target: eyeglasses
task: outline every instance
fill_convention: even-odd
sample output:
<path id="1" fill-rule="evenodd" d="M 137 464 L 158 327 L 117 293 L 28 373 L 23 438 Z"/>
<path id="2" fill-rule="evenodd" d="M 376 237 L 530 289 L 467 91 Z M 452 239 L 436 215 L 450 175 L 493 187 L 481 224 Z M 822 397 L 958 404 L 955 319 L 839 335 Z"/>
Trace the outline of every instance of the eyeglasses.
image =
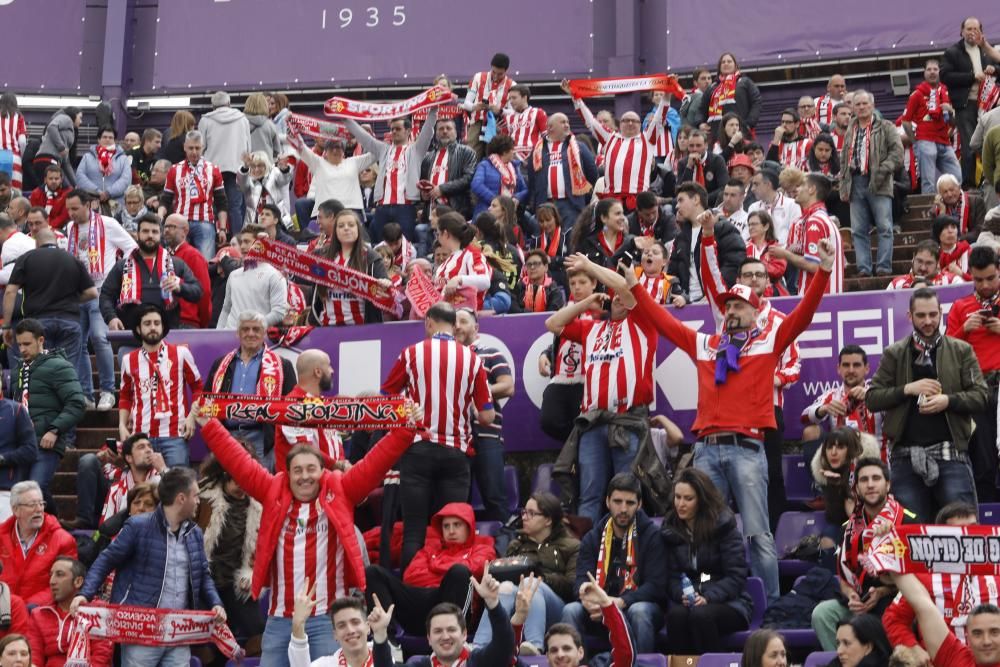
<path id="1" fill-rule="evenodd" d="M 44 508 L 45 504 L 46 503 L 42 500 L 38 501 L 28 502 L 22 502 L 18 503 L 18 507 L 25 507 L 33 509 L 38 508 Z"/>
<path id="2" fill-rule="evenodd" d="M 522 517 L 532 518 L 537 517 L 544 516 L 543 512 L 539 512 L 534 510 L 525 509 L 521 509 L 520 513 Z"/>
<path id="3" fill-rule="evenodd" d="M 745 272 L 741 274 L 741 278 L 748 279 L 756 278 L 761 279 L 768 277 L 766 272 Z"/>
<path id="4" fill-rule="evenodd" d="M 537 261 L 530 261 L 525 263 L 525 267 L 530 268 L 535 268 L 545 265 L 541 262 Z"/>

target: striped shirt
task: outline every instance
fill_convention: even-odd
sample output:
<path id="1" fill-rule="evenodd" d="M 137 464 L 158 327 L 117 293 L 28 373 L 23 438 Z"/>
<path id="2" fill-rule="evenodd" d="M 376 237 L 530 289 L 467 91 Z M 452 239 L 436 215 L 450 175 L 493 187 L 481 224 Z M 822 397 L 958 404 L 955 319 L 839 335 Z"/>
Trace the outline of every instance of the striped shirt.
<path id="1" fill-rule="evenodd" d="M 186 161 L 173 165 L 168 172 L 164 187 L 164 192 L 175 196 L 173 212 L 183 215 L 190 221 L 202 221 L 215 222 L 213 203 L 215 192 L 224 190 L 222 175 L 217 166 L 202 158 L 195 166 Z"/>
<path id="2" fill-rule="evenodd" d="M 530 155 L 534 145 L 546 130 L 547 122 L 547 115 L 544 110 L 530 106 L 520 112 L 509 108 L 504 110 L 503 117 L 506 127 L 506 132 L 513 139 L 515 146 L 515 155 L 518 160 L 526 160 Z"/>
<path id="3" fill-rule="evenodd" d="M 175 438 L 180 436 L 179 429 L 187 414 L 184 391 L 186 384 L 194 394 L 201 390 L 201 377 L 192 355 L 187 346 L 179 346 L 163 342 L 155 353 L 149 353 L 144 347 L 134 350 L 125 355 L 121 376 L 119 409 L 131 411 L 132 432 L 144 432 L 152 438 L 163 437 Z"/>
<path id="4" fill-rule="evenodd" d="M 319 318 L 321 326 L 336 326 L 365 324 L 364 309 L 364 301 L 348 292 L 340 292 L 329 290 L 322 304 L 322 311 Z M 342 254 L 331 261 L 339 266 L 348 267 L 348 258 Z"/>
<path id="5" fill-rule="evenodd" d="M 493 385 L 499 382 L 501 378 L 512 375 L 506 358 L 498 349 L 481 345 L 478 339 L 470 346 L 482 362 L 487 373 L 489 384 Z M 494 421 L 488 425 L 480 425 L 476 420 L 472 421 L 473 436 L 476 440 L 489 439 L 502 441 L 502 416 L 501 405 L 494 403 L 495 415 Z"/>
<path id="6" fill-rule="evenodd" d="M 613 195 L 636 194 L 648 189 L 651 171 L 656 153 L 656 129 L 664 127 L 668 105 L 663 101 L 656 107 L 651 122 L 637 135 L 627 138 L 618 132 L 607 129 L 595 118 L 582 100 L 574 99 L 574 105 L 581 114 L 587 126 L 603 146 L 603 152 L 605 156 L 605 177 L 608 193 Z"/>
<path id="7" fill-rule="evenodd" d="M 388 151 L 387 163 L 382 167 L 385 175 L 383 199 L 379 202 L 383 205 L 402 205 L 407 203 L 405 193 L 407 162 L 407 146 L 391 146 Z"/>
<path id="8" fill-rule="evenodd" d="M 554 339 L 554 357 L 552 367 L 552 377 L 551 381 L 557 384 L 581 384 L 584 380 L 582 362 L 583 349 L 582 345 L 558 334 Z M 579 315 L 577 319 L 588 320 L 594 320 L 594 312 L 589 310 Z"/>
<path id="9" fill-rule="evenodd" d="M 834 109 L 842 100 L 838 101 L 831 98 L 829 94 L 815 98 L 816 110 L 816 120 L 820 123 L 832 125 L 835 114 Z"/>
<path id="10" fill-rule="evenodd" d="M 12 152 L 12 164 L 11 187 L 18 190 L 22 189 L 22 152 L 27 142 L 27 134 L 23 116 L 19 113 L 15 113 L 9 116 L 0 116 L 0 150 L 7 150 Z"/>
<path id="11" fill-rule="evenodd" d="M 779 147 L 779 161 L 783 167 L 791 167 L 809 172 L 808 163 L 808 155 L 813 141 L 805 137 L 801 137 L 793 141 L 782 142 Z"/>
<path id="12" fill-rule="evenodd" d="M 806 260 L 819 264 L 821 260 L 818 254 L 819 242 L 826 237 L 833 245 L 834 249 L 834 264 L 826 291 L 829 294 L 838 294 L 844 291 L 843 284 L 845 261 L 839 229 L 829 216 L 823 203 L 817 202 L 803 211 L 802 221 L 803 245 L 803 255 Z M 814 274 L 807 271 L 799 271 L 799 295 L 805 294 L 809 280 Z"/>
<path id="13" fill-rule="evenodd" d="M 137 485 L 131 469 L 126 469 L 110 487 L 107 495 L 99 522 L 102 523 L 127 508 L 127 495 L 130 490 Z M 145 482 L 149 483 L 159 479 L 160 473 L 154 469 L 150 469 L 147 474 Z"/>
<path id="14" fill-rule="evenodd" d="M 505 74 L 503 81 L 494 81 L 491 71 L 477 72 L 470 81 L 466 97 L 462 105 L 465 110 L 470 113 L 469 123 L 483 123 L 486 119 L 487 110 L 473 111 L 474 106 L 479 103 L 485 103 L 489 106 L 498 106 L 502 108 L 507 106 L 510 88 L 517 83 Z"/>
<path id="15" fill-rule="evenodd" d="M 562 161 L 562 152 L 563 142 L 555 142 L 549 141 L 548 145 L 549 161 L 547 176 L 547 180 L 548 200 L 564 199 L 571 193 L 567 186 Z"/>
<path id="16" fill-rule="evenodd" d="M 458 343 L 452 335 L 437 334 L 405 349 L 395 363 L 382 387 L 382 392 L 386 394 L 404 393 L 422 406 L 428 426 L 427 441 L 469 453 L 472 439 L 470 417 L 473 406 L 480 411 L 492 409 L 493 405 L 487 375 L 483 363 L 472 349 Z"/>
<path id="17" fill-rule="evenodd" d="M 268 615 L 287 618 L 292 617 L 296 592 L 305 590 L 305 579 L 316 585 L 315 595 L 317 602 L 311 616 L 320 616 L 328 613 L 330 601 L 345 596 L 347 592 L 344 577 L 344 550 L 320 503 L 318 498 L 310 502 L 293 501 L 279 534 L 276 555 L 272 562 L 270 581 L 271 595 Z"/>

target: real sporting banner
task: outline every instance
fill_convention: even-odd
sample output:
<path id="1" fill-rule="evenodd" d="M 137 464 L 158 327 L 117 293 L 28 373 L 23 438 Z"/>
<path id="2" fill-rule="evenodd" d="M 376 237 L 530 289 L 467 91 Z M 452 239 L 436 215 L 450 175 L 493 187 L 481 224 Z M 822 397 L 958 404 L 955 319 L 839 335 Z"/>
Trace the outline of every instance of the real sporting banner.
<path id="1" fill-rule="evenodd" d="M 289 399 L 260 396 L 218 393 L 214 394 L 202 394 L 200 398 L 199 411 L 202 416 L 224 420 L 250 421 L 280 425 L 309 426 L 320 426 L 345 430 L 382 430 L 412 424 L 413 405 L 411 401 L 399 396 L 385 396 L 302 398 Z"/>
<path id="2" fill-rule="evenodd" d="M 435 288 L 429 276 L 420 268 L 415 268 L 406 287 L 405 293 L 411 304 L 411 316 L 415 319 L 422 319 L 429 308 L 442 299 L 441 292 Z"/>
<path id="3" fill-rule="evenodd" d="M 656 74 L 647 76 L 624 77 L 591 79 L 574 79 L 569 81 L 571 95 L 576 99 L 608 95 L 612 95 L 650 91 L 662 91 L 681 99 L 686 93 L 678 82 L 676 76 L 663 74 Z"/>
<path id="4" fill-rule="evenodd" d="M 382 285 L 376 278 L 350 268 L 338 265 L 331 261 L 298 249 L 293 246 L 263 238 L 259 238 L 247 253 L 247 259 L 262 259 L 275 267 L 329 289 L 347 292 L 359 298 L 365 299 L 381 310 L 399 317 L 402 312 L 402 296 L 394 287 Z"/>
<path id="5" fill-rule="evenodd" d="M 326 140 L 350 140 L 354 137 L 343 124 L 332 121 L 318 119 L 295 113 L 290 113 L 286 118 L 287 125 L 300 134 Z"/>
<path id="6" fill-rule="evenodd" d="M 905 525 L 873 538 L 866 554 L 861 557 L 862 565 L 873 574 L 893 573 L 922 574 L 929 573 L 971 575 L 991 575 L 1000 573 L 1000 527 L 975 525 L 969 526 Z"/>
<path id="7" fill-rule="evenodd" d="M 346 98 L 334 97 L 328 99 L 324 105 L 324 113 L 331 117 L 349 118 L 359 121 L 368 121 L 389 120 L 403 116 L 409 116 L 422 109 L 428 109 L 446 104 L 451 104 L 457 101 L 457 96 L 446 88 L 439 86 L 435 86 L 411 98 L 397 102 L 385 103 L 374 103 L 357 101 Z"/>

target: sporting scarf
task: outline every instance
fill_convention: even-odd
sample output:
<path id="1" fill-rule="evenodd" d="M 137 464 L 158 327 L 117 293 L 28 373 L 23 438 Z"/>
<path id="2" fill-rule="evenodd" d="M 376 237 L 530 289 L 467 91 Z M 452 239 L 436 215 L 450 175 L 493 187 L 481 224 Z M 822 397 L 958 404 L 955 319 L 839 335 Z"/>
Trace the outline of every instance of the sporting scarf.
<path id="1" fill-rule="evenodd" d="M 291 280 L 286 278 L 287 291 L 288 311 L 295 314 L 302 313 L 307 307 L 305 298 L 302 289 Z"/>
<path id="2" fill-rule="evenodd" d="M 180 187 L 184 188 L 191 203 L 200 204 L 208 202 L 210 187 L 209 179 L 211 174 L 203 157 L 194 166 L 185 160 L 181 165 L 179 180 Z"/>
<path id="3" fill-rule="evenodd" d="M 352 140 L 353 136 L 344 124 L 335 122 L 319 119 L 296 113 L 289 113 L 286 119 L 287 127 L 296 133 L 327 141 L 333 140 L 348 141 Z"/>
<path id="4" fill-rule="evenodd" d="M 798 133 L 801 136 L 810 139 L 814 139 L 822 132 L 822 128 L 819 122 L 816 118 L 811 118 L 800 121 Z"/>
<path id="5" fill-rule="evenodd" d="M 801 135 L 792 141 L 783 141 L 780 145 L 780 162 L 787 167 L 803 168 L 807 165 L 808 153 L 811 146 L 811 141 Z"/>
<path id="6" fill-rule="evenodd" d="M 119 300 L 119 306 L 143 303 L 142 294 L 143 284 L 140 267 L 145 264 L 145 259 L 140 256 L 140 251 L 136 249 L 126 257 L 122 269 L 122 282 Z M 156 274 L 162 281 L 165 277 L 176 276 L 171 254 L 162 247 L 158 247 L 156 257 L 153 263 Z M 164 308 L 169 309 L 177 307 L 177 301 L 174 297 L 174 293 L 166 290 L 161 290 Z"/>
<path id="7" fill-rule="evenodd" d="M 581 164 L 579 144 L 574 136 L 570 135 L 566 140 L 568 166 L 571 182 L 571 191 L 574 196 L 582 196 L 590 192 L 592 186 L 587 180 Z M 547 138 L 536 143 L 532 151 L 532 163 L 533 169 L 536 173 L 541 172 L 543 165 L 543 153 L 549 141 Z"/>
<path id="8" fill-rule="evenodd" d="M 964 254 L 970 252 L 971 248 L 970 244 L 964 240 L 958 241 L 953 249 L 949 251 L 941 250 L 939 257 L 939 264 L 942 270 L 946 269 L 951 263 L 959 261 Z"/>
<path id="9" fill-rule="evenodd" d="M 432 667 L 466 667 L 467 664 L 470 657 L 470 652 L 468 647 L 463 647 L 462 651 L 456 660 L 448 666 L 443 662 L 439 660 L 437 656 L 432 654 L 430 662 L 431 662 Z"/>
<path id="10" fill-rule="evenodd" d="M 709 101 L 708 116 L 708 122 L 719 121 L 726 112 L 726 107 L 735 103 L 735 94 L 738 82 L 741 75 L 738 70 L 728 75 L 720 75 L 718 84 L 713 90 Z"/>
<path id="11" fill-rule="evenodd" d="M 102 175 L 106 177 L 111 175 L 113 163 L 113 159 L 116 153 L 116 148 L 108 148 L 98 145 L 96 148 L 96 155 Z"/>
<path id="12" fill-rule="evenodd" d="M 865 539 L 869 542 L 867 550 L 873 548 L 871 528 L 876 524 L 889 524 L 898 528 L 902 523 L 906 513 L 901 505 L 889 494 L 881 511 L 869 523 L 866 518 L 863 502 L 857 501 L 855 509 L 845 526 L 843 544 L 847 549 L 841 554 L 840 573 L 847 583 L 860 593 L 865 580 L 865 573 L 862 568 L 868 569 L 864 562 L 865 554 L 862 550 Z M 853 470 L 848 483 L 850 488 L 854 487 Z"/>
<path id="13" fill-rule="evenodd" d="M 103 218 L 97 211 L 91 211 L 89 218 L 87 241 L 87 254 L 88 274 L 95 279 L 104 279 L 104 265 L 106 246 L 106 238 Z M 68 251 L 73 257 L 78 257 L 79 233 L 79 226 L 71 220 L 67 229 L 68 237 Z"/>
<path id="14" fill-rule="evenodd" d="M 280 396 L 284 380 L 282 360 L 277 354 L 264 347 L 256 387 L 257 394 L 272 397 Z M 223 358 L 212 381 L 212 393 L 221 393 L 224 379 L 230 365 L 239 352 L 238 348 L 230 352 Z"/>
<path id="15" fill-rule="evenodd" d="M 500 180 L 500 190 L 498 194 L 513 197 L 516 187 L 516 182 L 517 174 L 513 162 L 504 163 L 497 154 L 491 154 L 488 159 L 499 174 Z"/>
<path id="16" fill-rule="evenodd" d="M 316 327 L 310 326 L 292 326 L 290 327 L 269 327 L 267 331 L 268 338 L 276 347 L 291 347 L 300 341 Z"/>
<path id="17" fill-rule="evenodd" d="M 348 662 L 346 654 L 344 652 L 343 648 L 339 648 L 333 655 L 333 659 L 337 663 L 338 667 L 348 667 Z M 367 658 L 361 667 L 373 667 L 374 663 L 374 655 L 371 646 L 369 648 Z"/>
<path id="18" fill-rule="evenodd" d="M 942 88 L 940 84 L 932 87 L 928 82 L 925 81 L 916 86 L 915 91 L 920 93 L 924 96 L 927 112 L 934 112 L 938 110 L 941 104 Z"/>
<path id="19" fill-rule="evenodd" d="M 413 402 L 401 396 L 329 397 L 313 397 L 295 398 L 218 393 L 201 394 L 199 413 L 202 417 L 226 420 L 248 421 L 279 425 L 337 428 L 344 430 L 383 430 L 413 425 Z"/>
<path id="20" fill-rule="evenodd" d="M 560 255 L 561 247 L 561 228 L 557 226 L 554 233 L 551 237 L 547 238 L 543 231 L 539 238 L 539 248 L 545 251 L 548 256 L 553 259 Z"/>
<path id="21" fill-rule="evenodd" d="M 502 82 L 494 83 L 491 71 L 478 72 L 470 83 L 470 87 L 474 87 L 477 77 L 480 83 L 476 90 L 476 104 L 485 103 L 489 106 L 500 105 L 506 99 L 513 84 L 513 80 L 506 76 Z M 485 124 L 491 112 L 487 110 L 472 111 L 469 123 L 466 123 L 465 132 L 468 133 L 469 125 L 476 122 Z"/>
<path id="22" fill-rule="evenodd" d="M 870 148 L 871 136 L 874 123 L 874 116 L 863 129 L 858 123 L 855 123 L 854 131 L 850 139 L 848 154 L 848 166 L 853 169 L 855 165 L 855 152 L 859 150 L 858 144 L 860 143 L 860 150 L 857 156 L 857 166 L 861 174 L 867 174 L 869 170 Z"/>
<path id="23" fill-rule="evenodd" d="M 522 282 L 525 286 L 522 307 L 525 312 L 534 312 L 536 313 L 545 312 L 547 308 L 547 289 L 552 283 L 552 278 L 546 274 L 542 285 L 533 285 L 528 278 L 524 278 Z"/>
<path id="24" fill-rule="evenodd" d="M 10 587 L 7 584 L 0 582 L 0 631 L 9 632 L 12 621 L 11 604 L 12 604 Z"/>
<path id="25" fill-rule="evenodd" d="M 327 100 L 324 106 L 324 114 L 330 117 L 349 118 L 359 121 L 369 121 L 388 120 L 404 116 L 409 116 L 421 109 L 427 109 L 456 102 L 458 97 L 449 90 L 441 86 L 435 86 L 413 97 L 402 101 L 389 103 L 373 103 L 356 101 L 347 98 L 333 97 Z"/>
<path id="26" fill-rule="evenodd" d="M 744 349 L 749 346 L 759 333 L 759 329 L 755 328 L 749 331 L 739 332 L 732 334 L 726 332 L 721 335 L 716 355 L 715 384 L 722 384 L 726 382 L 729 372 L 740 372 L 739 359 Z"/>
<path id="27" fill-rule="evenodd" d="M 962 191 L 960 201 L 956 207 L 946 206 L 945 214 L 954 217 L 959 221 L 959 235 L 963 235 L 968 232 L 969 214 L 970 216 L 969 195 L 966 191 Z"/>
<path id="28" fill-rule="evenodd" d="M 1000 88 L 996 76 L 985 76 L 979 85 L 978 102 L 979 114 L 987 112 L 994 108 L 1000 100 Z"/>
<path id="29" fill-rule="evenodd" d="M 434 158 L 431 169 L 429 181 L 432 189 L 444 185 L 447 181 L 448 159 L 449 159 L 447 147 L 441 147 L 438 151 Z M 443 195 L 437 201 L 444 203 L 448 203 L 448 198 Z"/>
<path id="30" fill-rule="evenodd" d="M 45 209 L 47 213 L 50 213 L 55 204 L 59 201 L 62 190 L 52 191 L 46 186 L 44 191 L 46 198 Z"/>
<path id="31" fill-rule="evenodd" d="M 861 562 L 867 571 L 874 575 L 885 573 L 918 574 L 1000 575 L 1000 527 L 980 525 L 962 526 L 910 525 L 896 525 L 892 531 L 872 539 L 866 552 L 861 558 Z"/>
<path id="32" fill-rule="evenodd" d="M 421 268 L 417 267 L 413 271 L 405 289 L 405 293 L 411 304 L 411 319 L 415 314 L 419 319 L 423 318 L 429 308 L 441 300 L 441 292 L 434 285 L 431 279 Z"/>
<path id="33" fill-rule="evenodd" d="M 30 366 L 39 358 L 43 355 L 47 354 L 46 350 L 42 349 L 37 357 L 30 363 L 22 363 L 18 376 L 18 382 L 21 391 L 20 402 L 23 407 L 28 411 L 30 394 L 29 390 L 30 374 Z"/>
<path id="34" fill-rule="evenodd" d="M 151 355 L 145 348 L 141 348 L 141 354 L 147 358 L 151 366 L 151 388 L 150 386 L 152 411 L 154 416 L 170 414 L 171 410 L 170 400 L 167 390 L 166 384 L 163 380 L 160 369 L 159 357 L 161 353 L 165 351 L 167 343 L 162 343 L 157 348 L 155 355 Z"/>
<path id="35" fill-rule="evenodd" d="M 614 518 L 609 518 L 606 523 L 601 540 L 596 566 L 596 579 L 599 586 L 606 590 L 606 583 L 613 557 L 612 548 L 614 536 L 613 528 Z M 633 520 L 624 537 L 625 561 L 625 569 L 622 580 L 622 587 L 618 594 L 621 594 L 636 588 L 635 576 L 636 570 L 635 550 L 637 539 L 637 522 Z"/>
<path id="36" fill-rule="evenodd" d="M 934 363 L 932 356 L 942 340 L 942 335 L 938 332 L 932 341 L 925 341 L 917 332 L 913 332 L 912 337 L 913 346 L 918 355 L 913 362 L 918 366 L 923 366 L 932 367 Z"/>
<path id="37" fill-rule="evenodd" d="M 107 605 L 94 603 L 80 606 L 75 616 L 65 667 L 89 667 L 91 663 L 90 638 L 102 638 L 113 642 L 134 645 L 176 647 L 212 642 L 228 658 L 238 661 L 242 660 L 244 653 L 226 623 L 216 623 L 215 614 L 210 611 L 180 610 L 142 607 L 126 605 Z"/>
<path id="38" fill-rule="evenodd" d="M 317 285 L 336 291 L 347 292 L 356 297 L 366 300 L 385 312 L 400 316 L 402 312 L 401 297 L 396 290 L 382 285 L 372 276 L 298 249 L 292 246 L 260 237 L 246 254 L 249 260 L 264 260 L 276 268 L 291 275 L 306 279 Z"/>
<path id="39" fill-rule="evenodd" d="M 655 74 L 647 76 L 619 77 L 592 79 L 573 79 L 568 82 L 571 96 L 576 99 L 650 91 L 661 91 L 679 98 L 684 97 L 685 92 L 678 82 L 676 76 L 664 74 Z"/>

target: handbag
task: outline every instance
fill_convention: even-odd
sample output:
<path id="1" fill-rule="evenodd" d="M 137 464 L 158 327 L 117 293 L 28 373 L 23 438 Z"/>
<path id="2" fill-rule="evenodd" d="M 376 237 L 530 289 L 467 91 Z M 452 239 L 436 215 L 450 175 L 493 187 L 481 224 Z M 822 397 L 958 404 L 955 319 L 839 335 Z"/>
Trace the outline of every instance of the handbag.
<path id="1" fill-rule="evenodd" d="M 494 559 L 488 564 L 488 572 L 498 581 L 509 581 L 514 583 L 518 582 L 521 576 L 525 576 L 537 569 L 538 561 L 533 555 L 519 555 Z"/>

